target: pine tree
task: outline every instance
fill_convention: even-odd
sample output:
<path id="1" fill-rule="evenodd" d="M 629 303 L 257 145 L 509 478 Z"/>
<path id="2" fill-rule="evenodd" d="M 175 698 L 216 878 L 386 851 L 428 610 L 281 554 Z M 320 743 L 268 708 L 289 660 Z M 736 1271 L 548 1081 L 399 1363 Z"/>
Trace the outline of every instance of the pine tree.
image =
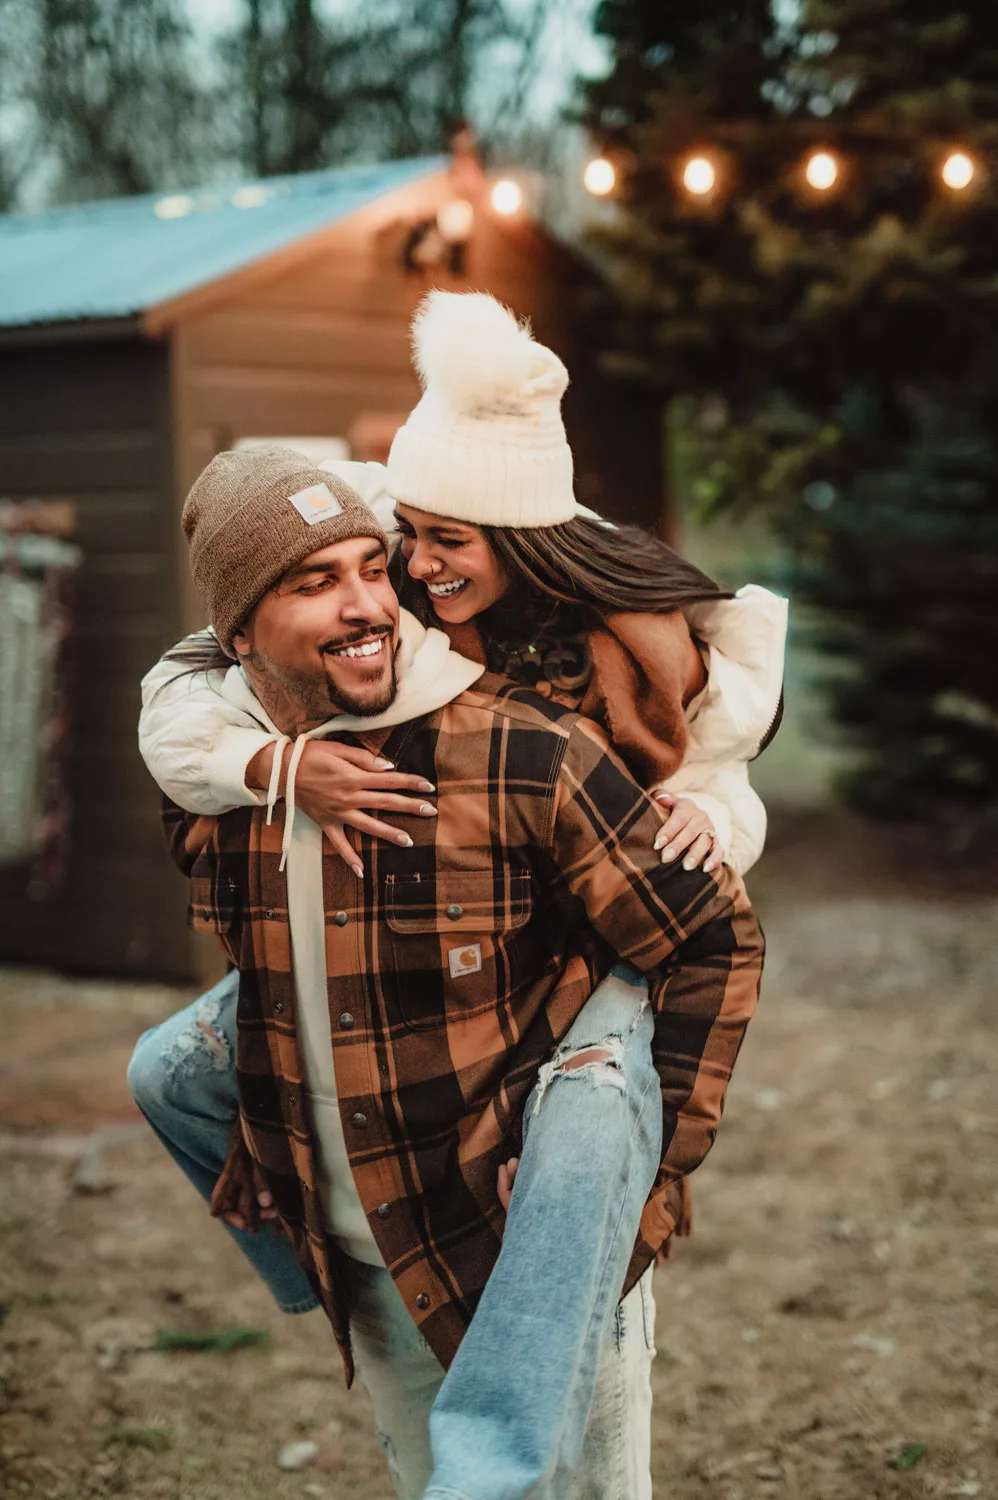
<path id="1" fill-rule="evenodd" d="M 246 0 L 243 18 L 222 44 L 227 96 L 235 102 L 231 147 L 249 169 L 259 174 L 307 170 L 351 159 L 381 159 L 448 152 L 459 124 L 470 119 L 489 146 L 515 138 L 522 129 L 522 93 L 538 65 L 545 25 L 552 11 L 551 0 L 512 5 L 506 0 L 386 0 L 377 6 L 332 11 L 313 0 Z"/>
<path id="2" fill-rule="evenodd" d="M 625 165 L 625 217 L 610 242 L 618 294 L 606 346 L 611 360 L 653 384 L 664 395 L 722 396 L 733 416 L 698 487 L 705 507 L 763 510 L 790 550 L 793 593 L 820 612 L 819 643 L 838 661 L 827 685 L 835 715 L 863 759 L 847 790 L 869 812 L 907 817 L 959 812 L 968 827 L 998 817 L 998 508 L 998 8 L 976 0 L 809 0 L 794 31 L 780 30 L 763 6 L 735 3 L 686 8 L 612 0 L 598 15 L 618 40 L 618 67 L 591 99 L 592 125 Z M 682 162 L 696 151 L 711 159 L 718 177 L 714 192 L 697 200 L 681 186 Z M 830 154 L 840 171 L 831 191 L 810 187 L 804 165 L 816 150 Z M 968 188 L 953 191 L 939 177 L 943 161 L 962 150 L 977 169 Z"/>
<path id="3" fill-rule="evenodd" d="M 191 53 L 192 30 L 182 0 L 35 0 L 39 58 L 32 96 L 39 134 L 55 168 L 54 197 L 66 199 L 137 193 L 198 181 L 210 154 L 208 97 L 196 78 Z"/>

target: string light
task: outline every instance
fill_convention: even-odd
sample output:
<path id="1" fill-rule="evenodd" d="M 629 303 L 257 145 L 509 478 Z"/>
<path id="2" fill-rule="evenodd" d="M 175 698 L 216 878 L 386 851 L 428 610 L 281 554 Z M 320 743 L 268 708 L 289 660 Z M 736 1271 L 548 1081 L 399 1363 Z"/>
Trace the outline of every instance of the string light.
<path id="1" fill-rule="evenodd" d="M 963 152 L 953 152 L 945 160 L 941 169 L 941 175 L 944 183 L 953 190 L 960 191 L 968 187 L 975 176 L 975 165 L 971 158 Z"/>
<path id="2" fill-rule="evenodd" d="M 595 158 L 587 164 L 583 178 L 584 185 L 588 192 L 596 196 L 605 196 L 612 192 L 616 184 L 616 171 L 612 163 L 605 158 Z"/>
<path id="3" fill-rule="evenodd" d="M 470 237 L 474 226 L 474 207 L 467 199 L 456 198 L 445 202 L 439 209 L 437 215 L 437 226 L 442 237 L 449 244 L 465 244 Z"/>
<path id="4" fill-rule="evenodd" d="M 511 179 L 504 179 L 495 183 L 491 195 L 492 206 L 497 213 L 504 216 L 512 216 L 520 211 L 523 201 L 523 195 L 520 186 Z"/>
<path id="5" fill-rule="evenodd" d="M 683 182 L 687 191 L 698 196 L 702 196 L 710 193 L 716 184 L 716 172 L 710 160 L 705 157 L 698 156 L 688 159 L 683 172 Z"/>
<path id="6" fill-rule="evenodd" d="M 812 188 L 822 192 L 830 190 L 839 178 L 839 166 L 835 156 L 828 152 L 820 151 L 811 155 L 806 163 L 805 174 L 807 181 Z"/>

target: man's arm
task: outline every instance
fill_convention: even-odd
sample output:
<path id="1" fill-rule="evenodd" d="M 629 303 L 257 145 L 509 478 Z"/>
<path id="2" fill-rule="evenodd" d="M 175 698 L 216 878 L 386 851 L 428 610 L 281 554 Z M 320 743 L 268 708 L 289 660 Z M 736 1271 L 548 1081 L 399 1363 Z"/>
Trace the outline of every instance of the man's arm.
<path id="1" fill-rule="evenodd" d="M 550 848 L 562 878 L 583 907 L 591 924 L 619 955 L 647 974 L 656 1018 L 654 1052 L 661 1083 L 664 1118 L 663 1156 L 659 1181 L 680 1179 L 698 1166 L 713 1144 L 728 1082 L 749 1020 L 756 1009 L 764 952 L 763 936 L 739 877 L 727 866 L 712 875 L 661 862 L 652 842 L 663 818 L 594 726 L 583 719 L 572 730 L 555 789 Z"/>

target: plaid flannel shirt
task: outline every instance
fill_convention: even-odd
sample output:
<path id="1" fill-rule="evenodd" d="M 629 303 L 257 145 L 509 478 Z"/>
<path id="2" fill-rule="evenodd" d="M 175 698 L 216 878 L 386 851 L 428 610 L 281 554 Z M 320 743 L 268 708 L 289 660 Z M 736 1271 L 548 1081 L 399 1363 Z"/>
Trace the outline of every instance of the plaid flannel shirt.
<path id="1" fill-rule="evenodd" d="M 487 678 L 440 710 L 393 730 L 381 751 L 402 769 L 437 785 L 438 818 L 413 822 L 410 850 L 354 835 L 366 869 L 362 884 L 324 843 L 323 869 L 329 1013 L 340 1112 L 356 1187 L 386 1265 L 422 1334 L 446 1367 L 457 1348 L 499 1251 L 504 1218 L 496 1187 L 498 1165 L 519 1151 L 522 1109 L 538 1072 L 619 955 L 649 975 L 664 1120 L 663 1157 L 628 1273 L 627 1289 L 676 1229 L 683 1177 L 701 1163 L 714 1139 L 731 1070 L 757 1000 L 763 957 L 763 938 L 739 878 L 726 867 L 713 876 L 662 863 L 652 844 L 662 816 L 592 723 L 502 679 Z M 281 819 L 267 826 L 262 808 L 244 808 L 216 818 L 186 814 L 168 802 L 164 814 L 173 855 L 191 882 L 191 921 L 218 934 L 240 974 L 237 1070 L 244 1136 L 298 1255 L 313 1278 L 352 1377 L 348 1320 L 321 1208 L 298 1046 L 285 877 L 280 873 Z"/>

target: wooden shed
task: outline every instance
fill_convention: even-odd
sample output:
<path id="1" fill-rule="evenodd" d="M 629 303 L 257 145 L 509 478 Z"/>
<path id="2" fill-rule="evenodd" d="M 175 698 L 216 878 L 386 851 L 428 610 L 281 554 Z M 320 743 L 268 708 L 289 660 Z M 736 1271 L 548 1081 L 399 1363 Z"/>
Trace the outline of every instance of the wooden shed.
<path id="1" fill-rule="evenodd" d="M 59 894 L 31 900 L 24 866 L 0 868 L 0 958 L 83 971 L 190 978 L 203 973 L 203 952 L 185 925 L 186 890 L 164 854 L 155 790 L 136 752 L 139 679 L 165 647 L 203 621 L 191 592 L 178 512 L 191 481 L 216 452 L 253 437 L 315 439 L 332 454 L 383 458 L 395 428 L 419 397 L 406 339 L 409 317 L 426 287 L 489 290 L 533 321 L 537 334 L 561 353 L 574 377 L 564 410 L 576 457 L 578 497 L 611 515 L 656 525 L 662 501 L 657 413 L 602 379 L 574 332 L 578 301 L 594 274 L 579 257 L 525 218 L 497 216 L 474 162 L 433 158 L 263 180 L 229 190 L 137 198 L 0 219 L 0 500 L 70 501 L 81 558 L 71 650 L 70 854 Z M 454 245 L 455 223 L 467 239 Z"/>

